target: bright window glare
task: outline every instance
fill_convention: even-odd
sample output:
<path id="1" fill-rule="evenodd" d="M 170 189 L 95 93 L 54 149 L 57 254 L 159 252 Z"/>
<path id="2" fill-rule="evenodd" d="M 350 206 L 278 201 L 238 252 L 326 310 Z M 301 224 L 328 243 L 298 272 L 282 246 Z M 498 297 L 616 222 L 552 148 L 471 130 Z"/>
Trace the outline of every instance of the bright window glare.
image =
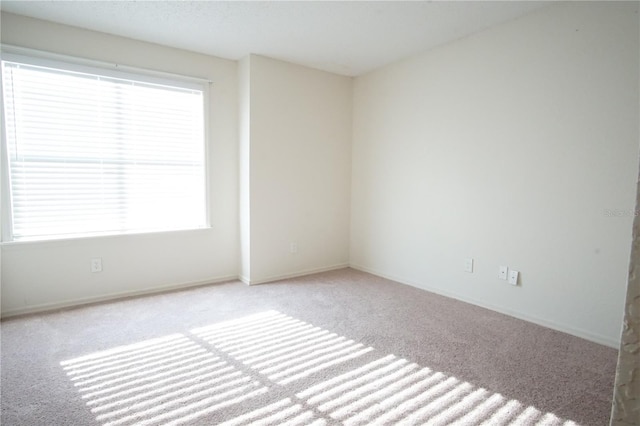
<path id="1" fill-rule="evenodd" d="M 142 75 L 137 79 L 106 76 L 99 73 L 76 72 L 70 64 L 56 63 L 57 67 L 34 65 L 27 59 L 23 61 L 2 61 L 6 138 L 10 178 L 11 232 L 13 241 L 152 231 L 201 228 L 206 226 L 205 152 L 204 133 L 204 89 L 152 83 Z"/>

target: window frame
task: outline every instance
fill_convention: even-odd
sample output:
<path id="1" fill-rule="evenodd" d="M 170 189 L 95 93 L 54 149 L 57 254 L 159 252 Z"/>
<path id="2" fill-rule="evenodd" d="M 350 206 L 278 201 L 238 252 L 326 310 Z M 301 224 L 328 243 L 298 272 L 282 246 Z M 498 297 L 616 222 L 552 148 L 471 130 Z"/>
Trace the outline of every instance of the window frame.
<path id="1" fill-rule="evenodd" d="M 86 233 L 49 237 L 32 238 L 15 240 L 13 233 L 13 216 L 11 198 L 8 146 L 5 123 L 4 90 L 2 79 L 4 70 L 0 65 L 0 199 L 0 244 L 18 244 L 34 242 L 71 240 L 87 238 L 106 237 L 186 231 L 194 231 L 211 228 L 211 181 L 210 99 L 210 88 L 213 82 L 208 79 L 100 61 L 9 45 L 0 44 L 0 61 L 10 61 L 77 72 L 102 75 L 107 77 L 128 79 L 145 83 L 165 85 L 202 91 L 204 177 L 204 226 L 193 228 L 181 228 L 161 230 L 140 230 Z"/>

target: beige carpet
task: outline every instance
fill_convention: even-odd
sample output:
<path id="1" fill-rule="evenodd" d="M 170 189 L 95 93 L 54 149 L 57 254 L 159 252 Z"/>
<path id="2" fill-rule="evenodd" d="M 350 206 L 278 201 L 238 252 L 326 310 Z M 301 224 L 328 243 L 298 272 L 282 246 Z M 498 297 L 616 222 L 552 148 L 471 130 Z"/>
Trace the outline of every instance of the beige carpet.
<path id="1" fill-rule="evenodd" d="M 617 351 L 470 305 L 353 270 L 348 269 L 251 287 L 234 282 L 2 321 L 1 383 L 2 425 L 150 425 L 169 424 L 282 425 L 367 425 L 371 424 L 488 425 L 607 425 Z"/>

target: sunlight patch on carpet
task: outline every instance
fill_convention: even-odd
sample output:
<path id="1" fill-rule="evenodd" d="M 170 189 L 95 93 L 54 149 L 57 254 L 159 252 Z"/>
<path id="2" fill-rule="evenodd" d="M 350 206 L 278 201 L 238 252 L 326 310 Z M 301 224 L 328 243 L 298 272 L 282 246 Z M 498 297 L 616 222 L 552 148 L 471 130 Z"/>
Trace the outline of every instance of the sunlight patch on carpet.
<path id="1" fill-rule="evenodd" d="M 128 425 L 176 424 L 211 412 L 269 391 L 260 382 L 238 370 L 182 334 L 173 335 L 120 347 L 61 362 L 62 366 L 99 422 L 105 426 Z"/>
<path id="2" fill-rule="evenodd" d="M 551 413 L 544 413 L 533 407 L 527 407 L 515 400 L 509 400 L 503 396 L 428 368 L 421 368 L 416 364 L 388 355 L 353 370 L 320 383 L 297 393 L 296 397 L 311 405 L 331 418 L 347 426 L 404 424 L 409 425 L 450 425 L 465 426 L 472 425 L 501 426 L 531 425 L 542 426 L 577 426 L 573 421 L 564 421 Z"/>
<path id="3" fill-rule="evenodd" d="M 316 418 L 312 410 L 305 410 L 303 405 L 294 403 L 290 398 L 286 398 L 275 403 L 250 412 L 219 424 L 219 426 L 238 426 L 252 424 L 263 424 L 267 425 L 286 424 L 290 425 L 299 424 L 319 426 L 326 425 L 326 420 Z"/>
<path id="4" fill-rule="evenodd" d="M 245 365 L 278 384 L 284 385 L 365 354 L 373 349 L 343 337 L 274 311 L 269 311 L 241 319 L 192 330 L 191 332 L 232 357 L 240 361 Z"/>
<path id="5" fill-rule="evenodd" d="M 178 333 L 97 352 L 61 362 L 61 366 L 99 423 L 105 426 L 138 425 L 179 425 L 214 418 L 214 423 L 229 426 L 268 425 L 311 425 L 342 424 L 346 426 L 401 424 L 405 425 L 456 426 L 579 426 L 575 423 L 443 373 L 430 369 L 391 354 L 377 355 L 375 349 L 275 311 L 268 311 L 193 329 L 183 334 Z"/>

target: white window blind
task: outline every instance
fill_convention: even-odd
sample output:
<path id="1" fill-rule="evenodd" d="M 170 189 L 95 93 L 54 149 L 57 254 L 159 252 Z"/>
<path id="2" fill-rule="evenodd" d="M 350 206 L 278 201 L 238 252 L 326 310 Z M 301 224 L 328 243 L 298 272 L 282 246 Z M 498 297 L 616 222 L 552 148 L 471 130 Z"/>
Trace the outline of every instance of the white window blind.
<path id="1" fill-rule="evenodd" d="M 43 66 L 23 62 L 4 60 L 2 64 L 5 125 L 9 175 L 11 235 L 13 240 L 45 239 L 92 235 L 200 228 L 206 226 L 206 194 L 203 90 L 180 84 L 159 84 L 144 78 L 120 78 L 95 72 L 75 71 L 73 66 Z"/>

